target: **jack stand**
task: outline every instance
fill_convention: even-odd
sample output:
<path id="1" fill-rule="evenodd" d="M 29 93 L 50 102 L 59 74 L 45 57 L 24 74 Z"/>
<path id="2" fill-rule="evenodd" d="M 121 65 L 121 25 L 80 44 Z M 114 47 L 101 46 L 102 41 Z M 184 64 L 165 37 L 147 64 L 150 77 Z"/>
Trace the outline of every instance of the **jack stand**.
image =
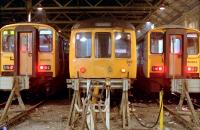
<path id="1" fill-rule="evenodd" d="M 13 87 L 10 94 L 5 107 L 3 111 L 3 115 L 2 113 L 0 121 L 1 122 L 5 121 L 6 117 L 8 117 L 8 111 L 13 100 L 14 96 L 16 96 L 18 100 L 19 104 L 19 105 L 23 111 L 24 109 L 25 111 L 25 106 L 22 99 L 20 94 L 19 81 L 19 77 L 15 76 L 13 82 Z"/>
<path id="2" fill-rule="evenodd" d="M 123 90 L 121 102 L 120 109 L 120 113 L 122 117 L 122 121 L 123 127 L 124 129 L 129 127 L 130 117 L 129 105 L 128 98 L 128 90 L 130 86 L 128 79 L 123 79 Z"/>
<path id="3" fill-rule="evenodd" d="M 77 120 L 81 117 L 82 121 L 80 130 L 88 129 L 89 130 L 95 130 L 97 129 L 96 118 L 96 114 L 100 114 L 103 123 L 106 130 L 110 130 L 110 90 L 113 89 L 121 89 L 123 90 L 121 103 L 120 108 L 120 113 L 122 117 L 122 120 L 123 128 L 127 128 L 129 126 L 130 118 L 128 99 L 128 91 L 130 87 L 130 80 L 128 79 L 76 79 L 71 79 L 72 83 L 71 88 L 74 89 L 74 92 L 70 110 L 68 124 L 69 127 L 73 127 Z M 80 97 L 80 89 L 85 91 L 85 97 Z M 101 94 L 98 93 L 101 92 Z M 101 97 L 104 96 L 104 98 Z M 104 92 L 105 89 L 105 94 Z"/>
<path id="4" fill-rule="evenodd" d="M 194 124 L 196 127 L 196 129 L 200 129 L 199 125 L 200 127 L 200 123 L 199 118 L 197 114 L 198 113 L 196 113 L 193 105 L 188 91 L 188 86 L 185 79 L 184 79 L 182 83 L 182 90 L 180 99 L 178 109 L 178 113 L 181 114 L 185 114 L 185 111 L 184 113 L 182 112 L 181 112 L 183 104 L 183 103 L 186 97 L 186 100 L 189 107 L 191 113 L 189 113 L 189 116 L 190 114 L 192 119 L 194 123 Z"/>
<path id="5" fill-rule="evenodd" d="M 72 85 L 74 90 L 73 96 L 71 104 L 70 113 L 68 122 L 68 126 L 71 126 L 75 120 L 76 111 L 77 113 L 78 111 L 77 109 L 77 112 L 75 106 L 78 105 L 77 107 L 79 108 L 80 106 L 81 108 L 80 104 L 80 100 L 79 85 L 79 81 L 77 78 L 73 83 Z"/>

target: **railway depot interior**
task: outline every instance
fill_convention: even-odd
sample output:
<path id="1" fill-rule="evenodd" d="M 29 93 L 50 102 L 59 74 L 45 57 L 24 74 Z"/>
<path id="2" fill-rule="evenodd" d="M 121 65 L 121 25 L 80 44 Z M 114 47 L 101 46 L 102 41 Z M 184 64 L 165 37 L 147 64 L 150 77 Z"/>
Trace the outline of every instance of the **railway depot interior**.
<path id="1" fill-rule="evenodd" d="M 5 130 L 100 130 L 158 130 L 200 130 L 200 0 L 0 0 L 0 129 Z"/>

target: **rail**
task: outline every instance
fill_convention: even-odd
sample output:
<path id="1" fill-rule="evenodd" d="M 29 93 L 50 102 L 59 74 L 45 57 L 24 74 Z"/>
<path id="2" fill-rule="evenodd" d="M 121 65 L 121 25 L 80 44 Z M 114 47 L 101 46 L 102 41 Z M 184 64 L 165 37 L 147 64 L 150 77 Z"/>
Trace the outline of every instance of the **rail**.
<path id="1" fill-rule="evenodd" d="M 8 126 L 12 124 L 21 118 L 26 116 L 27 115 L 36 108 L 40 106 L 41 105 L 46 102 L 46 100 L 42 100 L 44 101 L 41 101 L 28 109 L 20 113 L 9 119 L 2 122 L 1 121 L 0 128 L 0 129 L 4 129 L 3 128 Z"/>
<path id="2" fill-rule="evenodd" d="M 172 115 L 180 122 L 188 129 L 190 130 L 194 130 L 194 126 L 195 127 L 192 123 L 189 122 L 178 114 L 176 114 L 178 113 L 171 110 L 170 111 L 170 107 L 169 109 L 168 107 L 164 105 L 165 106 L 163 106 L 166 111 L 167 111 Z"/>

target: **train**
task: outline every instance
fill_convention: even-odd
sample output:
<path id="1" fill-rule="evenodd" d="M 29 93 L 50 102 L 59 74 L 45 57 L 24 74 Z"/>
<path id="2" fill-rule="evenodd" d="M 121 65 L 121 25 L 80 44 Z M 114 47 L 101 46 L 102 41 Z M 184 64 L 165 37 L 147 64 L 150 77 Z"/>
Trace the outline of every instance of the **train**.
<path id="1" fill-rule="evenodd" d="M 110 130 L 110 104 L 111 98 L 121 102 L 121 106 L 120 110 L 124 113 L 121 113 L 123 125 L 123 129 L 124 128 L 129 125 L 128 104 L 128 91 L 130 88 L 130 82 L 136 79 L 137 66 L 136 53 L 136 40 L 135 29 L 132 24 L 127 23 L 123 21 L 118 21 L 110 19 L 103 18 L 101 19 L 92 19 L 78 22 L 72 27 L 71 32 L 70 42 L 69 57 L 69 62 L 70 78 L 67 82 L 69 87 L 70 87 L 74 90 L 73 97 L 70 110 L 68 125 L 70 126 L 74 125 L 74 120 L 77 119 L 73 113 L 78 112 L 85 118 L 89 128 L 95 129 L 95 125 L 93 119 L 93 112 L 98 113 L 101 111 L 105 118 L 105 127 Z M 80 104 L 81 101 L 87 101 L 87 107 L 83 104 L 83 109 Z M 90 106 L 94 106 L 89 109 L 84 109 Z"/>
<path id="2" fill-rule="evenodd" d="M 70 78 L 75 79 L 75 78 L 102 79 L 107 79 L 105 78 L 114 79 L 121 79 L 126 78 L 135 79 L 136 77 L 137 64 L 136 57 L 136 45 L 135 28 L 130 24 L 119 21 L 117 21 L 106 19 L 94 19 L 90 20 L 82 21 L 77 23 L 72 27 L 70 41 L 69 60 L 70 74 Z"/>
<path id="3" fill-rule="evenodd" d="M 194 79 L 200 79 L 199 47 L 200 41 L 199 37 L 200 35 L 200 31 L 190 28 L 186 28 L 181 26 L 175 25 L 165 25 L 163 26 L 154 28 L 147 32 L 144 36 L 137 39 L 137 52 L 139 56 L 137 57 L 138 65 L 137 79 L 138 78 L 136 85 L 137 88 L 142 89 L 147 92 L 158 92 L 163 88 L 166 92 L 170 92 L 176 80 L 187 79 L 191 81 Z"/>
<path id="4" fill-rule="evenodd" d="M 53 84 L 58 79 L 77 79 L 81 78 L 88 79 L 123 79 L 127 78 L 136 81 L 136 86 L 149 92 L 157 92 L 162 88 L 169 92 L 172 84 L 172 79 L 199 79 L 200 75 L 199 67 L 200 67 L 199 55 L 200 31 L 193 29 L 175 25 L 166 25 L 152 29 L 143 36 L 138 38 L 136 43 L 135 29 L 131 24 L 124 22 L 106 19 L 95 19 L 78 22 L 72 27 L 70 41 L 70 45 L 56 29 L 46 24 L 32 23 L 20 23 L 5 25 L 0 30 L 0 43 L 1 47 L 0 68 L 0 90 L 11 90 L 14 75 L 20 76 L 22 89 L 41 89 L 44 84 Z"/>
<path id="5" fill-rule="evenodd" d="M 57 89 L 54 87 L 49 87 L 56 83 L 60 83 L 62 78 L 64 82 L 69 74 L 68 71 L 68 55 L 69 45 L 67 41 L 56 29 L 49 25 L 37 23 L 17 23 L 15 24 L 10 24 L 3 26 L 0 30 L 0 42 L 1 50 L 0 48 L 1 53 L 0 62 L 0 90 L 5 90 L 11 91 L 13 84 L 13 80 L 15 76 L 19 77 L 20 81 L 20 89 L 22 90 L 39 91 L 43 89 L 50 91 L 52 89 Z"/>

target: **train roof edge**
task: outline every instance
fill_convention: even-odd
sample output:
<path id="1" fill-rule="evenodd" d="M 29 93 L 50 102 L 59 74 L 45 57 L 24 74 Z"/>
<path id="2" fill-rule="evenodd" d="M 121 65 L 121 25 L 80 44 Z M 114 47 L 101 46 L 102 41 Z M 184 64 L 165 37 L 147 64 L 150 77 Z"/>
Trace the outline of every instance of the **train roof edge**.
<path id="1" fill-rule="evenodd" d="M 55 30 L 58 30 L 56 28 L 50 25 L 43 23 L 27 22 L 21 22 L 17 23 L 7 24 L 1 27 L 0 30 L 1 30 L 7 27 L 16 26 L 25 25 L 23 24 L 28 25 L 38 25 L 47 26 Z"/>
<path id="2" fill-rule="evenodd" d="M 130 23 L 120 20 L 116 20 L 105 18 L 97 18 L 95 19 L 91 19 L 80 21 L 73 25 L 72 28 L 73 29 L 88 28 L 114 28 L 112 27 L 117 28 L 131 29 L 135 30 L 135 27 Z"/>
<path id="3" fill-rule="evenodd" d="M 185 27 L 180 25 L 176 25 L 170 24 L 172 25 L 164 25 L 156 27 L 153 29 L 151 30 L 157 29 L 161 29 L 166 28 L 171 29 L 169 28 L 182 29 L 189 29 L 199 31 L 199 30 L 193 28 Z M 149 31 L 151 31 L 150 29 Z"/>

